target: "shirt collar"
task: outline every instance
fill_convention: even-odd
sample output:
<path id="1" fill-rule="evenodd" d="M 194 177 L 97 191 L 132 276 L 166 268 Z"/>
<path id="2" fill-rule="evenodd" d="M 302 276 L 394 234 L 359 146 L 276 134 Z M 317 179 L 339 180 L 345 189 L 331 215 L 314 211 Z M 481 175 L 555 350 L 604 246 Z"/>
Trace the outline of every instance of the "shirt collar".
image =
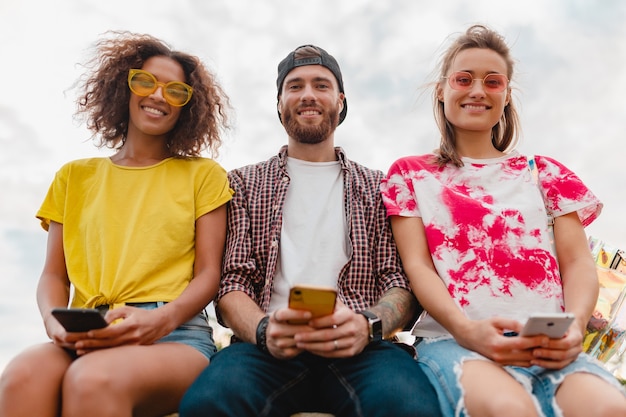
<path id="1" fill-rule="evenodd" d="M 346 156 L 345 151 L 340 147 L 335 147 L 335 153 L 337 157 L 341 164 L 343 170 L 349 169 L 349 161 Z M 287 152 L 288 146 L 284 145 L 280 150 L 278 156 L 279 161 L 279 165 L 282 169 L 286 166 L 287 160 Z"/>

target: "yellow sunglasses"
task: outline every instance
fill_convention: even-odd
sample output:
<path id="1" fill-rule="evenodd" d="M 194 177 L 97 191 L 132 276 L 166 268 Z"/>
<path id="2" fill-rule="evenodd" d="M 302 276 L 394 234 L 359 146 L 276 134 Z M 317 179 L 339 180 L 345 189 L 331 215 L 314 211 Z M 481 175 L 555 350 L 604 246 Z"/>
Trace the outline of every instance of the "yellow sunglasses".
<path id="1" fill-rule="evenodd" d="M 173 81 L 166 83 L 158 82 L 155 76 L 149 72 L 139 69 L 129 69 L 128 84 L 131 91 L 137 95 L 144 97 L 154 93 L 160 85 L 162 89 L 163 98 L 172 106 L 181 107 L 187 104 L 190 100 L 192 96 L 193 88 L 185 83 L 177 81 Z"/>

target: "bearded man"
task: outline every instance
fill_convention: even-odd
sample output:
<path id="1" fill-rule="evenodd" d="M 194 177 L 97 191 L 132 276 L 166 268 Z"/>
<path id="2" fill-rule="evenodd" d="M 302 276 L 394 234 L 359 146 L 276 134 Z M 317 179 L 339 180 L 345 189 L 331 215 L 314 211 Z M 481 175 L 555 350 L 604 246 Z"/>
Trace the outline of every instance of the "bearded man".
<path id="1" fill-rule="evenodd" d="M 265 161 L 229 172 L 230 185 L 236 191 L 228 209 L 228 229 L 221 285 L 215 304 L 220 322 L 233 330 L 232 344 L 218 352 L 184 397 L 180 417 L 219 416 L 287 416 L 304 411 L 318 411 L 340 416 L 440 416 L 436 394 L 411 353 L 412 346 L 395 343 L 394 335 L 411 323 L 420 309 L 401 266 L 379 189 L 383 174 L 348 159 L 343 150 L 334 144 L 334 131 L 347 115 L 347 103 L 340 69 L 336 60 L 323 49 L 308 44 L 291 52 L 278 66 L 278 114 L 288 136 L 288 144 L 275 156 Z M 338 294 L 333 314 L 313 318 L 310 311 L 288 308 L 289 289 L 301 284 L 334 288 Z"/>

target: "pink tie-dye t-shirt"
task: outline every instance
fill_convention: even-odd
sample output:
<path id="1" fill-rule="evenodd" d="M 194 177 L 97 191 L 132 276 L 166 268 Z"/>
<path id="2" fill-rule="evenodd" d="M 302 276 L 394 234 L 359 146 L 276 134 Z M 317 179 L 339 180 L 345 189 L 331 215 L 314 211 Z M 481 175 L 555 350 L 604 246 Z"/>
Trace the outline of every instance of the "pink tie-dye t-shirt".
<path id="1" fill-rule="evenodd" d="M 564 311 L 562 287 L 556 259 L 552 248 L 544 199 L 555 217 L 576 211 L 585 227 L 599 215 L 602 204 L 573 172 L 553 159 L 539 156 L 535 157 L 539 175 L 539 185 L 533 178 L 526 157 L 515 151 L 500 158 L 477 160 L 463 158 L 464 166 L 459 168 L 449 164 L 443 167 L 437 166 L 433 154 L 401 158 L 393 164 L 381 186 L 388 216 L 420 217 L 424 224 L 426 237 L 435 267 L 453 299 L 469 318 L 480 319 L 496 316 L 512 318 L 524 322 L 531 313 Z M 413 331 L 413 335 L 427 337 L 447 334 L 446 330 L 425 313 L 420 318 Z"/>

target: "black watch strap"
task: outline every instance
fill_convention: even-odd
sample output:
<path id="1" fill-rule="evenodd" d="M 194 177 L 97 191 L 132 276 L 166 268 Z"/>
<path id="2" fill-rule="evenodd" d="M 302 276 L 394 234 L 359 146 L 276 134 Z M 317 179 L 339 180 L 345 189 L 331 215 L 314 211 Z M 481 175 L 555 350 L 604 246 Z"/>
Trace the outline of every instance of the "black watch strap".
<path id="1" fill-rule="evenodd" d="M 257 348 L 263 352 L 269 352 L 267 345 L 267 328 L 269 321 L 269 316 L 264 316 L 260 321 L 257 326 L 256 331 L 256 344 Z"/>
<path id="2" fill-rule="evenodd" d="M 365 316 L 368 321 L 369 329 L 369 339 L 370 343 L 374 341 L 379 341 L 383 340 L 383 335 L 382 322 L 380 318 L 375 314 L 371 312 L 366 310 L 362 310 L 357 313 Z"/>

